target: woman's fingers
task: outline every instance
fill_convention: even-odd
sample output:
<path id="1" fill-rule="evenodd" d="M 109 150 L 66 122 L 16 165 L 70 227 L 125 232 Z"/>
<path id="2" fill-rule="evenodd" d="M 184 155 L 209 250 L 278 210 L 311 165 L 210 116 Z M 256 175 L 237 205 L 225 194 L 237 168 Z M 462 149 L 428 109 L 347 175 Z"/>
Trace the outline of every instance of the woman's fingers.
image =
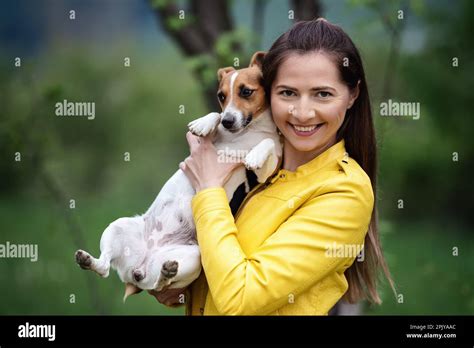
<path id="1" fill-rule="evenodd" d="M 197 136 L 188 131 L 186 134 L 186 138 L 190 148 L 190 152 L 193 153 L 196 149 L 200 143 L 200 137 Z"/>
<path id="2" fill-rule="evenodd" d="M 192 162 L 192 158 L 191 156 L 187 156 L 189 157 L 186 157 L 184 161 L 180 162 L 179 167 L 179 168 L 184 171 L 188 168 L 189 164 Z"/>
<path id="3" fill-rule="evenodd" d="M 211 144 L 212 144 L 210 136 L 203 137 L 197 136 L 188 131 L 186 134 L 186 138 L 189 145 L 191 154 L 193 154 L 197 148 L 201 146 L 205 147 Z"/>

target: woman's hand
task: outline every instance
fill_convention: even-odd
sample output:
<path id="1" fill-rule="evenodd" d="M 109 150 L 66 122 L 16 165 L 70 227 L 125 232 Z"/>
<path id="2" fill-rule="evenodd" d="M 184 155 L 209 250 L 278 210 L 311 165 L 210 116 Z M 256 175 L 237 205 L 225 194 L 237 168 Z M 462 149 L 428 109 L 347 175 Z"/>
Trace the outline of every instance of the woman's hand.
<path id="1" fill-rule="evenodd" d="M 194 135 L 189 131 L 186 136 L 190 149 L 190 156 L 180 163 L 179 167 L 183 171 L 190 181 L 196 192 L 211 187 L 223 187 L 231 175 L 234 169 L 243 163 L 238 162 L 234 163 L 228 163 L 219 158 L 216 150 L 209 137 L 199 137 Z"/>
<path id="2" fill-rule="evenodd" d="M 148 293 L 156 298 L 158 302 L 165 305 L 169 307 L 175 307 L 180 306 L 184 304 L 183 300 L 185 299 L 185 294 L 186 288 L 172 289 L 166 288 L 160 291 L 153 290 L 149 290 Z"/>

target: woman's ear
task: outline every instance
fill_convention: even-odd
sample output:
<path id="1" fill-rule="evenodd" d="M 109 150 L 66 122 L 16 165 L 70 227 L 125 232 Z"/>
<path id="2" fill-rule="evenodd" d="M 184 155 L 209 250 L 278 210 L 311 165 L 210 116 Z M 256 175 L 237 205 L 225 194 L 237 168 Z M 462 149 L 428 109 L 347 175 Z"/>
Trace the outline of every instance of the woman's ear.
<path id="1" fill-rule="evenodd" d="M 266 52 L 264 51 L 258 51 L 256 52 L 255 52 L 251 59 L 249 67 L 256 66 L 262 69 L 262 66 L 264 58 L 266 54 Z"/>
<path id="2" fill-rule="evenodd" d="M 235 71 L 235 68 L 233 67 L 224 67 L 226 68 L 222 68 L 217 71 L 218 82 L 220 82 L 226 74 L 232 71 Z"/>
<path id="3" fill-rule="evenodd" d="M 359 90 L 360 81 L 361 80 L 359 80 L 355 88 L 353 88 L 350 92 L 350 96 L 349 103 L 347 109 L 350 109 L 353 105 L 359 94 L 360 88 Z"/>

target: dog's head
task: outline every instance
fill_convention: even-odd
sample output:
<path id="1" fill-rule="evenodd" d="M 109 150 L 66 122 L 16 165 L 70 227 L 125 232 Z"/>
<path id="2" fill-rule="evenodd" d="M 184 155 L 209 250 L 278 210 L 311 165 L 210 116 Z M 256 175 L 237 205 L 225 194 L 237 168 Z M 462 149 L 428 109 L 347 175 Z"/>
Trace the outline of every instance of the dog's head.
<path id="1" fill-rule="evenodd" d="M 219 89 L 217 95 L 220 104 L 222 109 L 222 118 L 221 122 L 223 127 L 232 132 L 238 132 L 246 128 L 250 123 L 255 121 L 268 107 L 262 81 L 262 63 L 266 52 L 258 51 L 252 57 L 249 67 L 244 69 L 236 70 L 232 67 L 223 68 L 218 70 Z"/>

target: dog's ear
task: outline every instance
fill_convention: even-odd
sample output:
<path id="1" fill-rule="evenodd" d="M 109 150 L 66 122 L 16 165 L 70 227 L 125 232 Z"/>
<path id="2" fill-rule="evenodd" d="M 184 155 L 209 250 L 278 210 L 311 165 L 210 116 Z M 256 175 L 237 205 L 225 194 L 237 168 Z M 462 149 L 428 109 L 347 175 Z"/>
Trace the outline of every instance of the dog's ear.
<path id="1" fill-rule="evenodd" d="M 251 59 L 249 67 L 256 66 L 262 69 L 263 61 L 266 54 L 266 52 L 264 51 L 259 51 L 255 52 Z"/>
<path id="2" fill-rule="evenodd" d="M 136 294 L 141 292 L 143 290 L 133 285 L 135 284 L 127 283 L 125 285 L 125 293 L 123 298 L 123 302 L 125 302 L 128 296 Z"/>
<path id="3" fill-rule="evenodd" d="M 235 68 L 233 67 L 226 67 L 218 70 L 217 74 L 218 78 L 219 83 L 220 82 L 226 74 L 232 71 L 235 71 Z"/>

